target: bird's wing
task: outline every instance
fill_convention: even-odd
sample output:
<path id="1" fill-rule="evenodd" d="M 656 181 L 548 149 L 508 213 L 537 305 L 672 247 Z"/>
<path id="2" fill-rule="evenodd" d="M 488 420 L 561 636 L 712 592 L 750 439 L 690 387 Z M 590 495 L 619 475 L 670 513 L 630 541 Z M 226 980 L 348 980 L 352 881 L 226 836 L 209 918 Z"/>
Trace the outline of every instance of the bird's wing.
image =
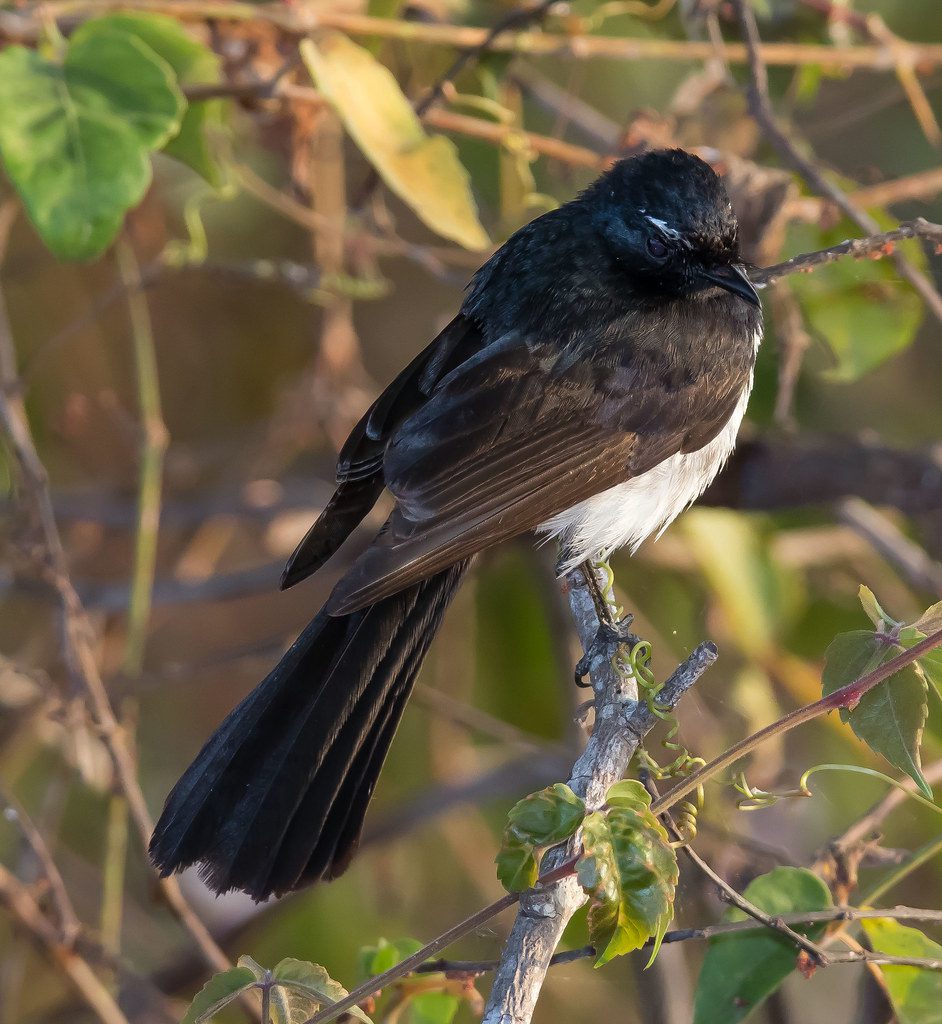
<path id="1" fill-rule="evenodd" d="M 594 354 L 560 352 L 556 346 L 529 343 L 510 336 L 480 350 L 441 378 L 430 399 L 397 427 L 386 446 L 383 465 L 386 484 L 398 503 L 384 530 L 339 583 L 327 607 L 337 615 L 379 600 L 495 543 L 531 529 L 582 500 L 644 472 L 677 452 L 696 450 L 712 440 L 728 420 L 747 383 L 752 364 L 744 358 L 741 367 L 725 364 L 696 373 L 671 361 L 671 346 L 599 346 Z"/>

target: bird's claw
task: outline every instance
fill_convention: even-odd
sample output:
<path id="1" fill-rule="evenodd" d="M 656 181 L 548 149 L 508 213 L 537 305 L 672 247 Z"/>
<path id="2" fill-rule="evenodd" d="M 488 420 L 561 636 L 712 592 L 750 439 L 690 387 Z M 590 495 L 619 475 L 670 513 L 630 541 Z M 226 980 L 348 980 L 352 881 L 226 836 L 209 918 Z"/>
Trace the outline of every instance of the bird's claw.
<path id="1" fill-rule="evenodd" d="M 592 684 L 585 681 L 590 672 L 592 661 L 609 647 L 625 645 L 634 647 L 641 639 L 629 630 L 634 617 L 630 612 L 616 622 L 602 621 L 599 625 L 596 635 L 588 649 L 576 664 L 574 672 L 574 680 L 577 686 L 588 687 Z"/>

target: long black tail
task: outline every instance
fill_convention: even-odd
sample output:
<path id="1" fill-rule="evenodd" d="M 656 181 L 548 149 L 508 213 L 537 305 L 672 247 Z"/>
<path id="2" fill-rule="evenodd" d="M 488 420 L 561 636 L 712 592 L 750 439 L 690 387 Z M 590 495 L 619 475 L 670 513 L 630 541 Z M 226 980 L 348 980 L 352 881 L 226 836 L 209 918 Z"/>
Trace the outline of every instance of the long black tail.
<path id="1" fill-rule="evenodd" d="M 400 593 L 345 616 L 332 617 L 321 611 L 274 669 L 226 718 L 170 793 L 151 842 L 150 855 L 164 876 L 198 862 L 209 885 L 218 893 L 238 887 L 258 900 L 343 873 L 356 849 L 368 803 L 422 661 L 468 563 L 464 561 Z"/>

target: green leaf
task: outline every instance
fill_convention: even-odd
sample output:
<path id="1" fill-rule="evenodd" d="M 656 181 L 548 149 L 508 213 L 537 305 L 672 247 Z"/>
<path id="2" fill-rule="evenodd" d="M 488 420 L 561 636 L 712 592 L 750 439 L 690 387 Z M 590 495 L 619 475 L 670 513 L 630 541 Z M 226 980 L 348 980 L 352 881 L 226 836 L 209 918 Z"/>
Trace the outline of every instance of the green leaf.
<path id="1" fill-rule="evenodd" d="M 322 1007 L 343 999 L 348 993 L 339 983 L 331 979 L 325 968 L 318 964 L 286 957 L 272 969 L 271 1010 L 273 1024 L 301 1024 Z M 345 1012 L 366 1024 L 371 1024 L 370 1019 L 359 1007 L 352 1007 Z"/>
<path id="2" fill-rule="evenodd" d="M 617 956 L 638 949 L 650 938 L 654 939 L 653 959 L 673 914 L 673 900 L 679 875 L 675 853 L 669 844 L 667 833 L 647 807 L 643 812 L 616 805 L 606 815 L 599 812 L 588 815 L 583 824 L 583 854 L 577 865 L 577 878 L 591 900 L 588 918 L 590 938 L 598 953 L 596 968 Z"/>
<path id="3" fill-rule="evenodd" d="M 177 21 L 167 16 L 156 14 L 116 13 L 86 23 L 76 31 L 73 40 L 98 39 L 102 32 L 119 32 L 137 39 L 170 65 L 180 86 L 218 83 L 222 79 L 219 59 L 212 51 L 189 35 Z M 226 106 L 222 98 L 189 103 L 180 125 L 179 130 L 163 147 L 163 152 L 190 167 L 216 188 L 224 183 L 224 173 L 213 151 L 214 136 L 222 136 L 226 130 Z"/>
<path id="4" fill-rule="evenodd" d="M 538 868 L 532 847 L 521 843 L 505 832 L 503 844 L 495 857 L 498 879 L 508 892 L 521 892 L 532 887 L 538 879 Z"/>
<path id="5" fill-rule="evenodd" d="M 858 588 L 858 596 L 864 611 L 870 619 L 876 629 L 881 629 L 885 626 L 892 626 L 898 623 L 886 613 L 870 588 L 862 584 Z"/>
<path id="6" fill-rule="evenodd" d="M 412 998 L 409 1003 L 411 1024 L 450 1024 L 455 1016 L 461 1002 L 459 997 L 446 992 L 426 992 Z"/>
<path id="7" fill-rule="evenodd" d="M 544 847 L 557 844 L 573 835 L 581 824 L 586 812 L 584 801 L 573 792 L 568 785 L 557 783 L 519 801 L 510 811 L 508 817 L 508 828 L 519 841 L 534 847 Z"/>
<path id="8" fill-rule="evenodd" d="M 778 988 L 795 966 L 797 958 L 795 946 L 788 939 L 769 929 L 763 929 L 711 937 L 699 978 L 695 999 L 694 1024 L 733 1024 L 744 1019 Z M 825 910 L 832 906 L 831 895 L 824 883 L 809 870 L 781 866 L 754 880 L 744 892 L 746 898 L 769 914 L 778 915 L 792 912 Z M 825 924 L 797 926 L 797 932 L 816 940 L 825 932 Z M 724 921 L 746 920 L 747 916 L 736 908 L 724 914 Z"/>
<path id="9" fill-rule="evenodd" d="M 899 1024 L 942 1024 L 942 973 L 913 966 L 886 965 L 879 967 L 885 981 L 888 994 Z M 942 959 L 942 945 L 931 940 L 918 930 L 888 919 L 867 919 L 861 923 L 875 950 L 891 956 Z"/>
<path id="10" fill-rule="evenodd" d="M 182 1024 L 203 1024 L 256 984 L 257 979 L 253 972 L 246 967 L 238 966 L 215 975 L 207 982 L 193 1000 L 182 1020 Z"/>
<path id="11" fill-rule="evenodd" d="M 894 766 L 910 775 L 930 800 L 933 795 L 921 771 L 920 745 L 928 712 L 926 680 L 919 670 L 910 664 L 864 695 L 854 709 L 841 709 L 841 717 L 870 748 L 884 757 Z M 822 693 L 826 696 L 873 670 L 899 653 L 895 646 L 871 631 L 853 631 L 836 636 L 826 651 Z"/>
<path id="12" fill-rule="evenodd" d="M 826 375 L 834 381 L 853 382 L 911 344 L 922 318 L 922 302 L 912 289 L 900 281 L 891 260 L 848 260 L 839 261 L 817 269 L 814 273 L 794 275 L 790 280 L 811 331 L 824 339 L 837 363 Z M 789 247 L 798 252 L 812 251 L 839 243 L 857 230 L 845 222 L 826 233 L 808 225 L 794 225 L 789 232 Z"/>
<path id="13" fill-rule="evenodd" d="M 36 52 L 13 46 L 0 53 L 0 157 L 39 234 L 54 253 L 62 259 L 88 259 L 101 253 L 113 239 L 127 210 L 140 201 L 152 177 L 148 151 L 159 147 L 178 130 L 185 103 L 168 65 L 136 39 L 109 30 L 92 39 L 71 41 L 62 65 L 49 61 Z"/>
<path id="14" fill-rule="evenodd" d="M 469 176 L 459 160 L 454 144 L 442 135 L 427 136 L 410 103 L 403 94 L 391 72 L 363 48 L 339 33 L 320 36 L 317 43 L 305 38 L 299 49 L 317 86 L 337 112 L 348 132 L 390 189 L 404 201 L 433 230 L 473 251 L 486 248 L 490 242 L 480 223 L 470 187 Z"/>

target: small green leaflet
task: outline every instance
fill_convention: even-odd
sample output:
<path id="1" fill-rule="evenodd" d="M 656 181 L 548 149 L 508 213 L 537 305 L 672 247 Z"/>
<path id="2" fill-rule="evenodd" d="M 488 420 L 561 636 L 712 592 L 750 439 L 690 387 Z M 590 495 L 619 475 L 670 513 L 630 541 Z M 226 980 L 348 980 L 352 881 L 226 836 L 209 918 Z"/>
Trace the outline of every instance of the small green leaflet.
<path id="1" fill-rule="evenodd" d="M 590 938 L 598 953 L 596 968 L 613 958 L 641 947 L 650 939 L 654 939 L 651 960 L 656 956 L 662 938 L 673 916 L 673 902 L 679 874 L 675 852 L 669 843 L 667 832 L 650 810 L 650 798 L 639 782 L 624 782 L 612 787 L 607 798 L 608 814 L 596 812 L 587 816 L 583 824 L 583 854 L 577 865 L 577 878 L 591 900 L 588 918 Z"/>
<path id="2" fill-rule="evenodd" d="M 536 882 L 538 869 L 536 851 L 565 841 L 577 831 L 585 816 L 585 804 L 566 784 L 557 783 L 519 801 L 510 811 L 502 845 L 496 857 L 498 878 L 508 891 L 524 891 Z"/>
<path id="3" fill-rule="evenodd" d="M 942 1024 L 942 973 L 913 966 L 887 965 L 879 966 L 898 1022 L 902 1024 Z M 912 958 L 942 959 L 942 946 L 931 940 L 921 932 L 889 919 L 869 919 L 860 922 L 875 950 L 892 956 Z"/>
<path id="4" fill-rule="evenodd" d="M 916 666 L 909 665 L 864 695 L 854 709 L 840 709 L 841 719 L 850 725 L 856 735 L 893 765 L 913 778 L 927 797 L 932 800 L 932 792 L 922 773 L 920 751 L 920 745 L 928 712 L 926 679 Z M 896 645 L 880 634 L 865 630 L 838 634 L 826 650 L 822 692 L 826 696 L 875 669 L 899 653 Z"/>
<path id="5" fill-rule="evenodd" d="M 797 949 L 787 938 L 765 927 L 752 931 L 714 936 L 710 940 L 699 978 L 695 997 L 694 1024 L 734 1024 L 743 1020 L 770 995 L 774 992 L 794 968 L 797 960 Z M 743 893 L 749 901 L 772 915 L 829 909 L 832 905 L 830 892 L 819 878 L 805 869 L 780 867 L 754 880 Z M 797 926 L 797 931 L 813 939 L 821 937 L 826 925 Z M 723 916 L 726 921 L 745 920 L 747 915 L 737 909 L 732 909 Z"/>

